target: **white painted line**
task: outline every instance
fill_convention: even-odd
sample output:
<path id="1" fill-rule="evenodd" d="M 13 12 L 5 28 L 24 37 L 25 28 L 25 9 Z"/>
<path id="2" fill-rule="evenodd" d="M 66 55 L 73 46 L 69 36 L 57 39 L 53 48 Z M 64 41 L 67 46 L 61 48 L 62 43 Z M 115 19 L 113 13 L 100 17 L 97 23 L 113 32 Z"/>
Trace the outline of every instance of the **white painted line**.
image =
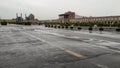
<path id="1" fill-rule="evenodd" d="M 46 41 L 40 38 L 28 33 L 24 32 L 23 33 L 28 35 L 39 40 L 43 42 L 47 42 Z"/>
<path id="2" fill-rule="evenodd" d="M 94 64 L 101 68 L 109 68 L 105 65 L 99 64 L 97 63 L 92 63 Z"/>
<path id="3" fill-rule="evenodd" d="M 78 58 L 86 58 L 86 57 L 82 55 L 77 53 L 70 50 L 64 50 L 65 52 Z"/>
<path id="4" fill-rule="evenodd" d="M 69 38 L 76 39 L 80 39 L 80 37 L 76 36 L 67 36 L 56 33 L 53 33 L 45 31 L 39 30 L 35 30 L 38 32 L 36 33 L 42 32 L 48 34 L 55 35 L 56 36 Z M 113 45 L 120 45 L 120 43 L 110 41 L 102 40 L 92 39 L 88 39 L 90 40 L 83 40 L 86 41 L 95 41 L 96 40 L 100 42 L 101 43 L 97 43 L 100 44 Z M 101 42 L 104 41 L 106 42 Z"/>
<path id="5" fill-rule="evenodd" d="M 36 33 L 42 32 L 48 34 L 55 35 L 56 36 L 69 38 L 79 39 L 79 37 L 77 36 L 68 36 L 56 33 L 53 33 L 40 30 L 34 30 L 38 32 Z"/>

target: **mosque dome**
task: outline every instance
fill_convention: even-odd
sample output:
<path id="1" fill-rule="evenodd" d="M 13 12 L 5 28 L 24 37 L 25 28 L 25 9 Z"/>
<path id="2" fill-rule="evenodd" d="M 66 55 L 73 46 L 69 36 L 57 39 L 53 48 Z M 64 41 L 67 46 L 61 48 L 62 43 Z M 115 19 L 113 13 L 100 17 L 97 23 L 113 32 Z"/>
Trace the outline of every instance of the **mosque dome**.
<path id="1" fill-rule="evenodd" d="M 32 14 L 31 14 L 27 17 L 31 20 L 32 20 L 36 17 Z"/>

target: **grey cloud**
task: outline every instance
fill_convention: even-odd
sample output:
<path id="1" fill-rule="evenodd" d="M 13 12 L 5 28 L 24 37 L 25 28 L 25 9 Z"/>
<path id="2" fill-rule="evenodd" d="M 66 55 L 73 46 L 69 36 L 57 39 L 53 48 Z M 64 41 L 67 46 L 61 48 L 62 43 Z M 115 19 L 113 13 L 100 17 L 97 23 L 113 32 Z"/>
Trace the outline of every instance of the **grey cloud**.
<path id="1" fill-rule="evenodd" d="M 0 8 L 1 12 L 0 13 L 0 17 L 5 18 L 14 18 L 16 13 L 18 12 L 19 13 L 25 13 L 23 14 L 27 13 L 27 14 L 31 13 L 35 14 L 36 18 L 41 19 L 49 19 L 58 18 L 58 14 L 63 13 L 67 11 L 73 11 L 80 15 L 91 16 L 96 16 L 113 15 L 120 15 L 120 6 L 119 8 L 120 4 L 119 5 L 120 1 L 120 0 L 0 0 Z"/>

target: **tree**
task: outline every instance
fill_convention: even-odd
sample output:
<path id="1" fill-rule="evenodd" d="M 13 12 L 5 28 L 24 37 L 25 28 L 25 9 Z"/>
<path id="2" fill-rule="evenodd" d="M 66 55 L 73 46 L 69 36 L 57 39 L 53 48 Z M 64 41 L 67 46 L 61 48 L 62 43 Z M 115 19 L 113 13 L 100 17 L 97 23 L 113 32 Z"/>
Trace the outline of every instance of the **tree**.
<path id="1" fill-rule="evenodd" d="M 120 32 L 120 22 L 116 25 L 119 27 L 115 30 L 118 32 Z"/>
<path id="2" fill-rule="evenodd" d="M 79 30 L 83 29 L 79 26 L 78 29 Z"/>
<path id="3" fill-rule="evenodd" d="M 93 28 L 91 26 L 87 29 L 89 29 L 89 33 L 92 33 Z"/>
<path id="4" fill-rule="evenodd" d="M 100 27 L 99 29 L 101 35 L 103 30 L 104 30 L 103 27 Z"/>

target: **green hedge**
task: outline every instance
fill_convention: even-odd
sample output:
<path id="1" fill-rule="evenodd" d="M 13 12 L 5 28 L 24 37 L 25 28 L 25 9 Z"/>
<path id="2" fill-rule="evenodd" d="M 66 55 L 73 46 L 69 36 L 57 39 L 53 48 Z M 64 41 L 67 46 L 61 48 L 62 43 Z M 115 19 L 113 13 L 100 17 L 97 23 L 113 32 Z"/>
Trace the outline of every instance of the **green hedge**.
<path id="1" fill-rule="evenodd" d="M 9 24 L 13 24 L 22 25 L 31 25 L 33 23 L 29 22 L 9 22 Z"/>
<path id="2" fill-rule="evenodd" d="M 5 22 L 1 22 L 1 25 L 7 25 L 7 22 L 3 21 Z"/>
<path id="3" fill-rule="evenodd" d="M 26 25 L 31 25 L 31 23 L 29 22 L 23 22 L 25 26 Z"/>
<path id="4" fill-rule="evenodd" d="M 119 26 L 120 28 L 120 22 L 114 22 L 114 24 L 109 23 L 111 22 L 106 23 L 98 22 L 78 22 L 74 23 L 70 22 L 62 23 L 56 23 L 48 22 L 43 23 L 46 25 L 54 25 L 67 26 L 72 26 L 70 25 L 77 26 L 85 26 L 94 27 L 92 26 L 97 25 L 99 27 L 111 27 L 109 26 L 114 27 L 118 27 Z"/>

